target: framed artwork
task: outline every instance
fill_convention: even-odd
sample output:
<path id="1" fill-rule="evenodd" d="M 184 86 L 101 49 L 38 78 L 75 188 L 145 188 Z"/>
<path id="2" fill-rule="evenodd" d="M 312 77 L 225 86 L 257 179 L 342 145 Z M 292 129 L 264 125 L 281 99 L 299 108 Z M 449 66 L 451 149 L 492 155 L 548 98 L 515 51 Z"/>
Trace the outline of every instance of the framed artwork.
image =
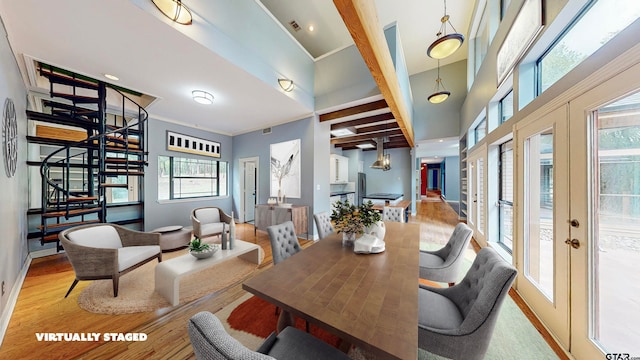
<path id="1" fill-rule="evenodd" d="M 537 35 L 543 27 L 542 4 L 542 0 L 526 0 L 522 6 L 502 44 L 497 54 L 497 83 L 499 87 L 512 71 L 515 65 L 530 46 Z"/>
<path id="2" fill-rule="evenodd" d="M 270 196 L 275 196 L 279 197 L 284 196 L 287 198 L 301 198 L 301 172 L 300 149 L 300 139 L 295 140 L 287 141 L 270 145 Z"/>
<path id="3" fill-rule="evenodd" d="M 208 140 L 202 139 L 187 135 L 175 133 L 176 132 L 167 131 L 167 150 L 190 153 L 194 154 L 220 158 L 221 154 L 220 143 Z"/>

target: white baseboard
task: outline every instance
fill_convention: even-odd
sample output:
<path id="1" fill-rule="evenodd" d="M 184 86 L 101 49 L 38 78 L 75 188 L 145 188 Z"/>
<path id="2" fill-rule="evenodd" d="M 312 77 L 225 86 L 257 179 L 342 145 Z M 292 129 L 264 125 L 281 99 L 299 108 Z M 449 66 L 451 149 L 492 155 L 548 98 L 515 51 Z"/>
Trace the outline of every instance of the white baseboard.
<path id="1" fill-rule="evenodd" d="M 55 247 L 51 248 L 46 249 L 30 252 L 29 256 L 33 259 L 48 256 L 57 254 L 59 253 Z"/>
<path id="2" fill-rule="evenodd" d="M 14 309 L 21 289 L 22 287 L 32 260 L 31 254 L 29 254 L 19 274 L 9 295 L 7 305 L 3 311 L 0 320 L 0 346 L 1 346 L 12 315 Z"/>

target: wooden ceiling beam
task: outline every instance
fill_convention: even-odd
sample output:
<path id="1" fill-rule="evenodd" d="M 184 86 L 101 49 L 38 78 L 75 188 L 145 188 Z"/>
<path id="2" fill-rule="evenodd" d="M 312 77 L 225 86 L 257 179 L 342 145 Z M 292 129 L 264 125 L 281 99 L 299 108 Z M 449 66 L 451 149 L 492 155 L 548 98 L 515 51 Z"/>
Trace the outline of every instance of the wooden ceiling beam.
<path id="1" fill-rule="evenodd" d="M 397 129 L 395 130 L 378 133 L 373 133 L 358 135 L 335 138 L 330 140 L 331 144 L 336 144 L 364 140 L 369 140 L 376 137 L 397 136 L 402 136 L 404 135 L 401 129 Z"/>
<path id="2" fill-rule="evenodd" d="M 334 0 L 335 5 L 370 71 L 409 145 L 414 147 L 414 138 L 409 109 L 404 100 L 395 69 L 382 28 L 379 22 L 374 0 Z"/>
<path id="3" fill-rule="evenodd" d="M 354 120 L 337 123 L 331 125 L 331 130 L 362 125 L 384 121 L 392 120 L 394 119 L 393 115 L 390 111 L 389 113 L 380 114 L 362 118 Z"/>
<path id="4" fill-rule="evenodd" d="M 387 131 L 399 129 L 399 128 L 397 123 L 389 124 L 375 125 L 366 127 L 356 128 L 357 134 L 363 134 L 367 133 L 383 131 Z"/>
<path id="5" fill-rule="evenodd" d="M 359 114 L 365 112 L 383 109 L 388 107 L 386 100 L 382 99 L 373 102 L 355 106 L 344 109 L 338 110 L 324 114 L 319 116 L 319 121 L 322 122 L 336 119 L 348 116 Z"/>

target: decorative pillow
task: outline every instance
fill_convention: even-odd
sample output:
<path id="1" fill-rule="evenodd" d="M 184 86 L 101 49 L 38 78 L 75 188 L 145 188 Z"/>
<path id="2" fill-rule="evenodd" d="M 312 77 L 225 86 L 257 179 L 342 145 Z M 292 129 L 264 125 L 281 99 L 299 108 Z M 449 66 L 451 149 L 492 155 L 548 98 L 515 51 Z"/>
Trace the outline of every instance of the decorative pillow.
<path id="1" fill-rule="evenodd" d="M 221 222 L 220 219 L 219 209 L 217 208 L 202 208 L 204 209 L 199 209 L 195 211 L 195 216 L 202 224 L 213 223 L 217 223 Z"/>
<path id="2" fill-rule="evenodd" d="M 108 225 L 101 225 L 82 229 L 70 232 L 66 235 L 70 241 L 79 245 L 97 248 L 109 248 L 114 249 L 121 248 L 122 244 L 116 229 L 112 226 Z"/>

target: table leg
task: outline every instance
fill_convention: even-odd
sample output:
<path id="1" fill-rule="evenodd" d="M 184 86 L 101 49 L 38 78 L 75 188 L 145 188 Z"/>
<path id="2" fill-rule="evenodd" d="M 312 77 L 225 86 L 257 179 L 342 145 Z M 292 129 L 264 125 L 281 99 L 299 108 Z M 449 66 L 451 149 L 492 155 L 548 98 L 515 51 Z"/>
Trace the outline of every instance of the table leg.
<path id="1" fill-rule="evenodd" d="M 288 326 L 295 326 L 295 320 L 293 316 L 290 312 L 280 309 L 280 313 L 277 324 L 276 332 L 279 333 L 285 328 Z"/>
<path id="2" fill-rule="evenodd" d="M 352 346 L 353 345 L 349 342 L 343 339 L 339 339 L 337 346 L 339 350 L 345 353 L 348 353 Z"/>

